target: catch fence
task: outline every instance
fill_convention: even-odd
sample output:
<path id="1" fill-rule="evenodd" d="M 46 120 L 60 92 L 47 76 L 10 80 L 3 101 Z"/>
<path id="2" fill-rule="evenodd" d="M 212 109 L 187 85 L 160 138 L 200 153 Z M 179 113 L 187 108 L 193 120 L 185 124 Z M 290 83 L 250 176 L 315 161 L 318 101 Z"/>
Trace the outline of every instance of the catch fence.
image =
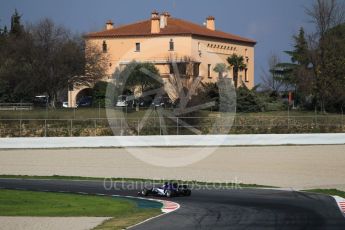
<path id="1" fill-rule="evenodd" d="M 340 133 L 345 132 L 345 121 L 343 115 L 332 115 L 330 116 L 230 116 L 186 117 L 159 117 L 137 118 L 100 118 L 78 119 L 0 119 L 0 137 L 41 137 L 64 136 L 91 136 L 136 135 L 188 135 L 211 134 L 264 134 L 275 133 L 279 134 L 288 133 Z"/>

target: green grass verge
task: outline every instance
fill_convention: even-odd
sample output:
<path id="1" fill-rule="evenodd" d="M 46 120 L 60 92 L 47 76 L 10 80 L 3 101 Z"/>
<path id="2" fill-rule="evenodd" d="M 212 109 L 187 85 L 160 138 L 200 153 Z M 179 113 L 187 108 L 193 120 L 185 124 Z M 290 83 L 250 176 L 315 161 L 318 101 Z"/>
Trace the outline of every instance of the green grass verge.
<path id="1" fill-rule="evenodd" d="M 124 229 L 124 228 L 140 222 L 151 217 L 159 215 L 161 212 L 161 205 L 159 204 L 152 203 L 152 205 L 141 205 L 134 200 L 119 198 L 72 194 L 64 193 L 42 192 L 24 191 L 0 189 L 0 216 L 37 216 L 41 217 L 45 216 L 54 217 L 113 217 L 95 228 L 98 229 Z"/>
<path id="2" fill-rule="evenodd" d="M 4 178 L 25 179 L 36 179 L 59 180 L 87 180 L 102 181 L 107 178 L 107 181 L 120 182 L 142 182 L 159 183 L 163 183 L 167 180 L 148 179 L 134 178 L 110 178 L 90 177 L 68 176 L 52 175 L 54 176 L 40 176 L 20 175 L 0 175 L 0 178 Z M 231 182 L 227 183 L 209 182 L 193 181 L 177 180 L 173 180 L 179 183 L 184 184 L 204 186 L 217 186 L 230 187 L 239 186 L 235 188 L 278 188 L 274 186 L 261 185 L 255 184 L 246 184 L 240 183 L 236 184 Z"/>
<path id="3" fill-rule="evenodd" d="M 339 196 L 345 198 L 345 191 L 343 191 L 335 189 L 311 189 L 309 190 L 303 190 L 301 191 L 310 192 L 324 194 L 328 195 Z"/>
<path id="4" fill-rule="evenodd" d="M 159 211 L 159 208 L 148 207 L 142 208 L 138 207 L 137 202 L 127 199 L 102 196 L 84 195 L 64 193 L 43 192 L 31 191 L 24 191 L 0 189 L 0 216 L 46 216 L 55 217 L 53 216 L 67 217 L 71 216 L 76 217 L 80 216 L 101 217 L 124 217 L 137 214 L 143 211 L 151 210 L 154 211 Z"/>

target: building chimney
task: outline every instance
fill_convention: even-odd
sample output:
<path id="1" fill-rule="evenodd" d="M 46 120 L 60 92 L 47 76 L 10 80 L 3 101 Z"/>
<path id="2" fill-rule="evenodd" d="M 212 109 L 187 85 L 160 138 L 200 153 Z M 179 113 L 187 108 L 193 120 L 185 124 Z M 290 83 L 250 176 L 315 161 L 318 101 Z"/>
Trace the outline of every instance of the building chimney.
<path id="1" fill-rule="evenodd" d="M 160 29 L 164 29 L 166 25 L 166 20 L 167 22 L 166 17 L 164 14 L 161 14 L 160 17 Z"/>
<path id="2" fill-rule="evenodd" d="M 157 16 L 152 18 L 151 19 L 151 33 L 153 34 L 160 33 L 160 20 L 159 16 Z"/>
<path id="3" fill-rule="evenodd" d="M 151 18 L 154 18 L 159 16 L 159 13 L 155 10 L 154 9 L 151 13 Z"/>
<path id="4" fill-rule="evenodd" d="M 215 18 L 212 16 L 208 16 L 206 19 L 206 28 L 214 31 L 215 29 Z"/>
<path id="5" fill-rule="evenodd" d="M 109 19 L 106 23 L 106 30 L 114 29 L 113 28 L 113 22 L 110 20 Z"/>
<path id="6" fill-rule="evenodd" d="M 168 18 L 171 16 L 169 12 L 164 12 L 164 15 Z"/>
<path id="7" fill-rule="evenodd" d="M 170 16 L 171 15 L 167 12 L 163 12 L 160 16 L 160 28 L 162 29 L 166 27 L 168 23 L 168 19 Z"/>

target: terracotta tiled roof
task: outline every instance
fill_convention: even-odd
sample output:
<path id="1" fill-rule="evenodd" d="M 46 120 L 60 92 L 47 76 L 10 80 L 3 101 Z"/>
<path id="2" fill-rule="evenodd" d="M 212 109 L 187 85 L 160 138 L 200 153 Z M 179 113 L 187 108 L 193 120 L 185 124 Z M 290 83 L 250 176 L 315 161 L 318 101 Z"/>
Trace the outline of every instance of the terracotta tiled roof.
<path id="1" fill-rule="evenodd" d="M 118 37 L 141 36 L 150 36 L 173 35 L 195 35 L 228 40 L 247 43 L 256 44 L 256 41 L 250 39 L 227 33 L 217 30 L 210 30 L 203 26 L 183 20 L 169 17 L 168 22 L 166 28 L 160 29 L 160 33 L 154 34 L 151 33 L 151 19 L 135 23 L 122 26 L 108 30 L 104 30 L 99 32 L 95 32 L 85 35 L 86 38 L 99 38 Z"/>

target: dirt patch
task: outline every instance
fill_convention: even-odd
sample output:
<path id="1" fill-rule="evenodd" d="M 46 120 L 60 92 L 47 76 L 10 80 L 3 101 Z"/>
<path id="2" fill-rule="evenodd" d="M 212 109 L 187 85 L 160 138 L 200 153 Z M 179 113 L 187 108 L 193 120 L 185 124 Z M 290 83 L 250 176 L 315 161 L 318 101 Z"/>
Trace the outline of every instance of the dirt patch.
<path id="1" fill-rule="evenodd" d="M 3 230 L 17 230 L 21 229 L 32 230 L 47 230 L 45 229 L 54 230 L 68 229 L 79 230 L 84 230 L 91 229 L 102 223 L 102 222 L 106 220 L 110 217 L 0 217 L 0 224 L 1 222 L 0 229 Z"/>

